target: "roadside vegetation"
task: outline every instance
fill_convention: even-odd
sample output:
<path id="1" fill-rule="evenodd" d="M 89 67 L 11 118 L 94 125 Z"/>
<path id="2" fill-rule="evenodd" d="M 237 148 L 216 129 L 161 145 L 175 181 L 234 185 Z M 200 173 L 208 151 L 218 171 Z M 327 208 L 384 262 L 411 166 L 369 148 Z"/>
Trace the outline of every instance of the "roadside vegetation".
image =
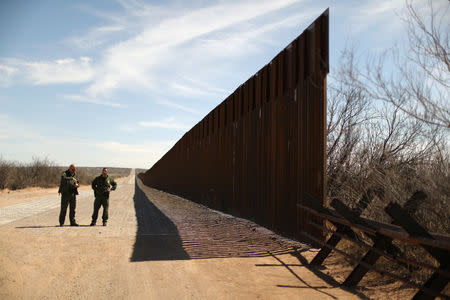
<path id="1" fill-rule="evenodd" d="M 6 189 L 13 190 L 21 189 L 29 187 L 40 187 L 45 188 L 54 187 L 59 185 L 62 172 L 68 169 L 68 167 L 56 166 L 52 161 L 47 158 L 34 157 L 30 163 L 25 163 L 10 161 L 8 161 L 0 157 L 0 190 Z M 81 167 L 77 166 L 77 172 L 76 172 L 81 184 L 90 184 L 95 177 L 101 174 L 102 167 Z M 108 167 L 110 176 L 117 178 L 128 176 L 130 169 L 128 168 L 120 168 Z"/>
<path id="2" fill-rule="evenodd" d="M 409 42 L 407 48 L 394 47 L 380 55 L 362 59 L 355 48 L 343 50 L 336 70 L 329 75 L 328 83 L 327 166 L 327 201 L 337 198 L 353 209 L 361 208 L 363 217 L 383 222 L 390 223 L 391 219 L 383 210 L 391 200 L 403 206 L 414 219 L 431 232 L 450 234 L 450 49 L 449 45 L 450 19 L 450 3 L 446 1 L 428 1 L 426 6 L 419 7 L 406 0 L 405 10 L 399 15 L 405 26 L 405 36 Z M 404 253 L 418 260 L 429 255 L 419 247 L 401 246 Z M 405 274 L 415 270 L 380 260 L 383 267 Z M 340 245 L 356 255 L 363 251 L 344 241 Z M 429 272 L 420 272 L 410 277 L 421 282 L 429 276 Z M 367 203 L 357 205 L 365 195 Z M 429 263 L 436 265 L 436 261 L 429 257 Z M 441 9 L 435 9 L 434 4 L 439 4 Z"/>
<path id="3" fill-rule="evenodd" d="M 327 159 L 328 199 L 337 198 L 354 207 L 365 193 L 370 200 L 369 207 L 363 211 L 363 216 L 386 222 L 390 221 L 383 210 L 390 200 L 403 204 L 416 192 L 423 193 L 415 203 L 410 203 L 409 211 L 431 231 L 450 233 L 450 51 L 448 35 L 450 31 L 450 4 L 446 5 L 446 11 L 435 12 L 431 1 L 426 9 L 416 10 L 408 1 L 403 17 L 409 42 L 409 49 L 394 48 L 378 57 L 373 57 L 364 62 L 360 62 L 354 49 L 347 50 L 342 53 L 337 71 L 330 74 L 328 89 Z"/>

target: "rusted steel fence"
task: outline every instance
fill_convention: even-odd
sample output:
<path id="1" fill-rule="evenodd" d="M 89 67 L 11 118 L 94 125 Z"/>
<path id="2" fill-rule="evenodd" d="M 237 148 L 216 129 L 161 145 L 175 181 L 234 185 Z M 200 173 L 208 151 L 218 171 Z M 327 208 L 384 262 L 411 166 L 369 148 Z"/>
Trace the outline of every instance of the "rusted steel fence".
<path id="1" fill-rule="evenodd" d="M 283 234 L 300 238 L 300 231 L 306 231 L 316 237 L 321 237 L 321 231 L 309 225 L 310 215 L 297 207 L 304 203 L 302 195 L 306 192 L 322 203 L 324 198 L 325 172 L 326 79 L 329 68 L 328 57 L 328 9 L 298 37 L 283 50 L 268 64 L 238 88 L 180 139 L 154 166 L 141 176 L 145 184 L 237 216 L 249 219 Z"/>

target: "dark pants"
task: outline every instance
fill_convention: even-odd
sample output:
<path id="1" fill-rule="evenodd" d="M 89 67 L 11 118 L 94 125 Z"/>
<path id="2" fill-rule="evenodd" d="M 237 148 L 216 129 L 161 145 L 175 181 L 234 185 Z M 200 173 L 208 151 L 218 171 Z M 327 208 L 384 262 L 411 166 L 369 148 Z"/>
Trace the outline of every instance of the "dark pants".
<path id="1" fill-rule="evenodd" d="M 94 203 L 94 210 L 92 216 L 92 221 L 95 223 L 98 217 L 98 212 L 101 206 L 103 206 L 103 212 L 102 219 L 104 222 L 108 220 L 108 214 L 109 200 L 109 196 L 108 198 L 104 198 L 96 197 Z"/>
<path id="2" fill-rule="evenodd" d="M 59 218 L 59 222 L 61 225 L 64 224 L 67 210 L 68 205 L 69 207 L 69 219 L 71 224 L 75 223 L 75 219 L 76 199 L 76 195 L 74 194 L 62 194 L 61 197 L 61 205 Z"/>

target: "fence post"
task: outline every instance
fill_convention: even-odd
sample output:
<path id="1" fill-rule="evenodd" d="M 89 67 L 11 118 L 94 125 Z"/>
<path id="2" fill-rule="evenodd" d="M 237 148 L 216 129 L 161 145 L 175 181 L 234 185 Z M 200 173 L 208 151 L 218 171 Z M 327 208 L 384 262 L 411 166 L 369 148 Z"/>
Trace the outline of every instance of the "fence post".
<path id="1" fill-rule="evenodd" d="M 341 225 L 337 225 L 337 234 L 333 234 L 327 241 L 327 245 L 331 247 L 322 247 L 318 253 L 313 259 L 310 264 L 313 265 L 321 265 L 326 258 L 332 251 L 332 247 L 336 247 L 336 246 L 341 239 L 340 234 L 352 235 L 350 234 L 354 233 L 346 227 Z M 366 193 L 365 193 L 356 206 L 352 211 L 355 214 L 359 216 L 369 204 L 373 200 L 374 194 L 371 189 Z"/>
<path id="2" fill-rule="evenodd" d="M 385 211 L 394 219 L 396 223 L 408 232 L 411 236 L 428 238 L 429 239 L 435 239 L 405 211 L 396 203 L 391 202 L 386 208 Z M 439 269 L 449 272 L 450 252 L 423 245 L 421 246 L 434 257 L 438 261 L 440 265 Z M 424 287 L 429 288 L 440 293 L 445 287 L 450 280 L 438 272 L 432 273 L 432 275 L 423 286 Z M 434 299 L 435 297 L 428 294 L 421 290 L 416 293 L 413 299 Z"/>
<path id="3" fill-rule="evenodd" d="M 388 237 L 377 234 L 374 241 L 373 248 L 390 253 L 396 256 L 402 252 L 396 246 L 392 244 L 393 239 Z M 343 284 L 344 286 L 351 287 L 357 285 L 359 282 L 369 270 L 369 269 L 362 264 L 358 264 L 351 273 L 346 279 Z M 422 192 L 415 192 L 404 205 L 409 208 L 412 213 L 417 209 L 418 205 L 417 206 L 418 201 L 425 198 L 426 194 Z M 369 250 L 361 260 L 361 261 L 369 264 L 373 266 L 381 255 L 375 251 Z"/>

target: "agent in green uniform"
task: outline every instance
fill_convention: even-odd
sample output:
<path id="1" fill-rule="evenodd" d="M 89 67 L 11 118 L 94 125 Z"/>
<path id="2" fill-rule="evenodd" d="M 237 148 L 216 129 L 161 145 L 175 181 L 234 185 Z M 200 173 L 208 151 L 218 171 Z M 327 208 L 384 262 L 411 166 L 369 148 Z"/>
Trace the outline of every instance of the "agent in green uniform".
<path id="1" fill-rule="evenodd" d="M 112 178 L 108 176 L 108 169 L 103 167 L 102 174 L 94 179 L 92 183 L 92 188 L 94 191 L 95 198 L 94 205 L 94 210 L 92 216 L 92 221 L 90 226 L 95 226 L 98 216 L 98 212 L 101 206 L 103 206 L 103 213 L 102 218 L 103 222 L 103 226 L 106 226 L 108 218 L 109 196 L 111 190 L 115 190 L 117 186 L 116 182 Z"/>
<path id="2" fill-rule="evenodd" d="M 68 169 L 62 173 L 58 193 L 61 194 L 61 205 L 59 219 L 59 223 L 62 227 L 65 221 L 67 208 L 69 205 L 70 209 L 69 214 L 70 226 L 80 226 L 76 223 L 75 219 L 76 199 L 76 195 L 78 195 L 78 191 L 77 189 L 79 185 L 77 176 L 75 172 L 77 167 L 73 164 L 71 164 Z"/>

